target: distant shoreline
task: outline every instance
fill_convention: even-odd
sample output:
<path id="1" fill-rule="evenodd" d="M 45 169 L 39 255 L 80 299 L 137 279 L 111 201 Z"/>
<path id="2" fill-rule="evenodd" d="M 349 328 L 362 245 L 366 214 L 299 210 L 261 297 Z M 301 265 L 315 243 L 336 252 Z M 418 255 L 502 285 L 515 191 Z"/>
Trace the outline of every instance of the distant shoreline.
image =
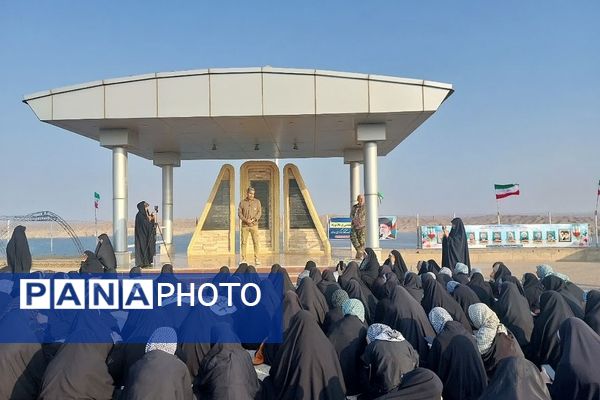
<path id="1" fill-rule="evenodd" d="M 70 236 L 58 224 L 46 222 L 29 222 L 21 223 L 27 227 L 26 234 L 28 238 L 65 238 Z M 503 215 L 501 223 L 506 224 L 541 224 L 548 223 L 548 215 Z M 552 223 L 588 223 L 592 231 L 594 226 L 594 220 L 592 215 L 587 216 L 579 214 L 580 215 L 552 215 Z M 68 221 L 78 237 L 94 237 L 96 228 L 93 221 Z M 188 219 L 174 219 L 173 235 L 193 234 L 196 224 L 196 219 L 186 218 Z M 401 232 L 416 232 L 417 221 L 415 216 L 397 216 L 397 230 Z M 482 215 L 480 216 L 468 216 L 462 217 L 464 224 L 479 225 L 496 223 L 496 215 Z M 452 217 L 444 216 L 420 216 L 418 225 L 430 225 L 449 224 Z M 98 234 L 105 233 L 112 234 L 112 223 L 108 221 L 98 221 L 97 228 Z M 128 235 L 134 235 L 134 220 L 128 224 Z M 327 215 L 320 216 L 322 224 L 326 227 Z M 11 221 L 9 237 L 17 223 Z M 0 230 L 6 229 L 6 224 Z"/>

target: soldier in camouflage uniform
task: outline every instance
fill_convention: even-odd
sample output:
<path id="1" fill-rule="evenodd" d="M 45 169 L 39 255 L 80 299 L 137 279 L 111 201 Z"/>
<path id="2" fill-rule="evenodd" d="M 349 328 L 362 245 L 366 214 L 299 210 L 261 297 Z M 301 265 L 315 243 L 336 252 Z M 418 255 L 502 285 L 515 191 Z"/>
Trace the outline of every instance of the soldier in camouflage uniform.
<path id="1" fill-rule="evenodd" d="M 358 195 L 357 200 L 357 204 L 353 205 L 350 216 L 351 218 L 351 233 L 350 238 L 353 246 L 356 250 L 356 259 L 362 259 L 365 248 L 366 232 L 366 208 L 364 202 L 364 195 Z"/>

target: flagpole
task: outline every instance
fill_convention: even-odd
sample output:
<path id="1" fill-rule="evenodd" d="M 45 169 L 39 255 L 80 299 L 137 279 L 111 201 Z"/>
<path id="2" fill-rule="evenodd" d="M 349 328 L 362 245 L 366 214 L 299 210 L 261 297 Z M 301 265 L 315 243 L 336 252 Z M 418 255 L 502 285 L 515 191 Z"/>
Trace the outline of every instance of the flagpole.
<path id="1" fill-rule="evenodd" d="M 595 212 L 595 223 L 596 243 L 596 247 L 600 247 L 599 235 L 598 224 L 598 209 L 600 194 L 600 189 L 598 189 L 597 199 L 596 203 Z"/>
<path id="2" fill-rule="evenodd" d="M 97 210 L 95 202 L 94 204 L 94 208 L 95 224 L 95 235 L 96 239 L 98 237 L 97 222 Z"/>
<path id="3" fill-rule="evenodd" d="M 497 224 L 500 225 L 501 223 L 500 218 L 499 203 L 498 198 L 496 198 L 497 208 Z"/>

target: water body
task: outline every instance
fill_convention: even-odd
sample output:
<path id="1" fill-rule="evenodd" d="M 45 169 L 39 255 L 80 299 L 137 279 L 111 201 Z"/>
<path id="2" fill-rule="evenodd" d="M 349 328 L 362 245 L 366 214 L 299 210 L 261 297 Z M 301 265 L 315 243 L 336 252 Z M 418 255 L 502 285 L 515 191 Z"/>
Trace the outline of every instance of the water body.
<path id="1" fill-rule="evenodd" d="M 75 257 L 79 256 L 78 251 L 72 240 L 69 238 L 32 238 L 28 240 L 31 252 L 34 258 L 53 257 Z M 417 245 L 417 234 L 414 232 L 398 232 L 398 236 L 396 240 L 390 240 L 380 241 L 380 247 L 387 249 L 415 249 Z M 173 238 L 176 256 L 185 256 L 192 234 L 175 235 Z M 95 251 L 97 241 L 95 237 L 80 237 L 84 249 Z M 351 245 L 350 240 L 331 240 L 331 244 L 333 248 L 346 248 L 350 249 Z M 236 233 L 236 248 L 239 249 L 240 243 L 239 233 Z M 128 244 L 133 244 L 135 239 L 131 235 L 128 239 Z M 6 249 L 1 249 L 0 252 L 4 253 Z"/>

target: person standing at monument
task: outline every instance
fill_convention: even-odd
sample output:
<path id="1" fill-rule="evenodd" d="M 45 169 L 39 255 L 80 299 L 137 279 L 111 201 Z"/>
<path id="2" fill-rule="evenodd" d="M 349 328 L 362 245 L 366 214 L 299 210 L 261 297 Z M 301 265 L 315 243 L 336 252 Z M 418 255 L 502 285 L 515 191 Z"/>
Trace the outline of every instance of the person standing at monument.
<path id="1" fill-rule="evenodd" d="M 364 196 L 360 193 L 357 197 L 357 204 L 353 205 L 350 215 L 351 221 L 351 233 L 350 237 L 352 244 L 356 251 L 355 259 L 362 259 L 364 254 L 366 233 L 366 208 L 364 202 Z"/>
<path id="2" fill-rule="evenodd" d="M 138 213 L 136 214 L 134 235 L 135 237 L 135 265 L 143 268 L 152 266 L 154 256 L 156 252 L 156 221 L 154 213 L 149 213 L 149 204 L 144 201 L 137 204 Z"/>
<path id="3" fill-rule="evenodd" d="M 241 201 L 238 208 L 238 215 L 241 221 L 241 252 L 242 262 L 245 262 L 247 258 L 247 247 L 248 235 L 252 236 L 252 240 L 254 249 L 254 262 L 256 266 L 260 264 L 258 259 L 259 253 L 258 222 L 261 216 L 261 203 L 255 196 L 255 188 L 249 187 L 246 194 L 246 198 Z"/>

